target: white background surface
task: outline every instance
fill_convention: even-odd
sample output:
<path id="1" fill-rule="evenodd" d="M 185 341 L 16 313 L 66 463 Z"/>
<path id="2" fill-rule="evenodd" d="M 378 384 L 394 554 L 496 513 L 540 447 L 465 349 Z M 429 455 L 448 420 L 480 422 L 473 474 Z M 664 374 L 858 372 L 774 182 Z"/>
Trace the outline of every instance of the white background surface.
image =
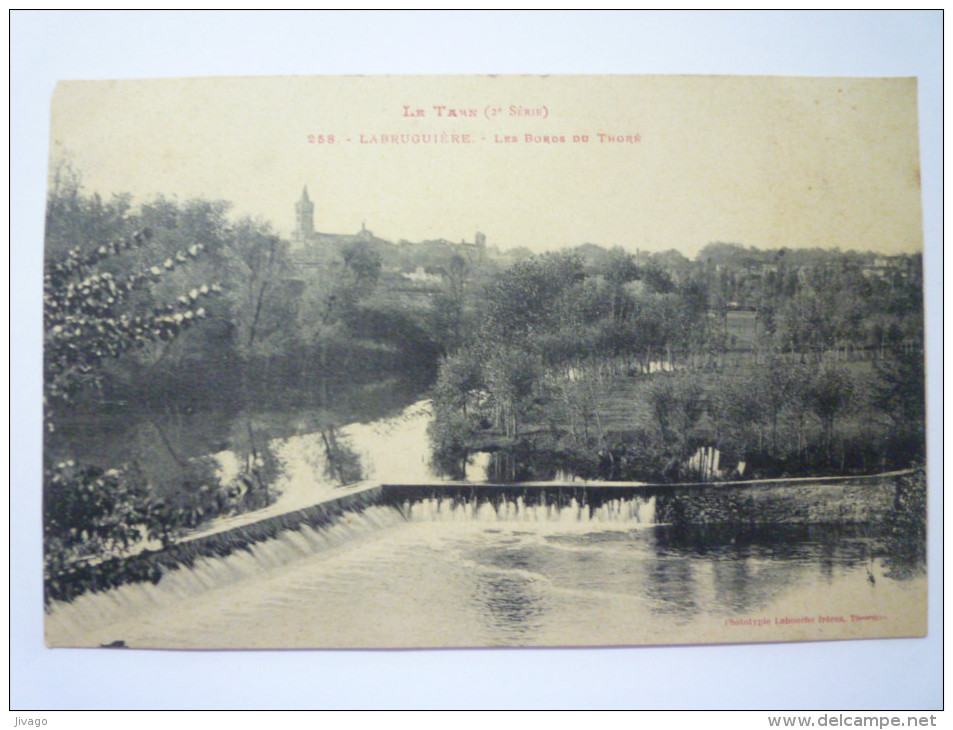
<path id="1" fill-rule="evenodd" d="M 940 12 L 682 12 L 483 13 L 435 12 L 16 12 L 11 17 L 11 581 L 11 706 L 13 710 L 215 708 L 584 708 L 840 710 L 933 709 L 941 707 L 941 536 L 942 202 L 941 198 L 942 16 Z M 50 97 L 57 79 L 356 73 L 677 73 L 919 77 L 927 301 L 931 500 L 930 531 L 930 634 L 928 639 L 760 645 L 570 650 L 199 652 L 52 650 L 43 647 L 40 541 L 41 337 L 42 248 Z"/>

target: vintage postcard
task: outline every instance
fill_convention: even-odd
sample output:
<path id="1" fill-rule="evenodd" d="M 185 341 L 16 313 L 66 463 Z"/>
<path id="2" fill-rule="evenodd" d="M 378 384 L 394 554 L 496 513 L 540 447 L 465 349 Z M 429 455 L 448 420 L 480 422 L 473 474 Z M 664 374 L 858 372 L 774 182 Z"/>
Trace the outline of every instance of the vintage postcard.
<path id="1" fill-rule="evenodd" d="M 923 248 L 915 79 L 679 76 L 353 76 L 60 82 L 54 94 L 45 246 L 44 311 L 45 422 L 43 508 L 46 643 L 50 646 L 208 649 L 666 645 L 924 636 L 927 623 Z"/>

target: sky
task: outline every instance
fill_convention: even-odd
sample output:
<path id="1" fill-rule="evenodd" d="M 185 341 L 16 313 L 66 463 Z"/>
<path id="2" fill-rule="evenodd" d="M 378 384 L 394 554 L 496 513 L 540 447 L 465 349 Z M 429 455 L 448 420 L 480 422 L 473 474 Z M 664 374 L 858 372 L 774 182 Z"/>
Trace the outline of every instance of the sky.
<path id="1" fill-rule="evenodd" d="M 61 82 L 54 93 L 50 161 L 67 158 L 82 175 L 87 193 L 132 193 L 137 203 L 158 195 L 231 200 L 235 215 L 261 217 L 286 237 L 294 228 L 294 206 L 305 184 L 315 207 L 316 230 L 349 234 L 365 226 L 387 240 L 473 240 L 476 230 L 501 249 L 522 246 L 538 252 L 586 242 L 648 252 L 675 248 L 692 257 L 709 242 L 722 241 L 763 248 L 835 247 L 891 254 L 922 250 L 916 83 L 913 79 L 692 76 L 306 76 Z"/>

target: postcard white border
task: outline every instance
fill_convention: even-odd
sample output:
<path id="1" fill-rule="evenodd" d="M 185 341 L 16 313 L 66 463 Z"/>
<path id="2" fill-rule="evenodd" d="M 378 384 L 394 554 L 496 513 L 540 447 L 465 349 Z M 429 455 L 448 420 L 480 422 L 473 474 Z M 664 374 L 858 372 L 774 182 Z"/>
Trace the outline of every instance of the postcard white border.
<path id="1" fill-rule="evenodd" d="M 942 12 L 900 12 L 392 12 L 15 12 L 11 15 L 11 543 L 11 709 L 332 708 L 545 708 L 928 709 L 941 707 L 942 431 L 942 197 Z M 40 519 L 41 258 L 50 96 L 57 79 L 357 73 L 684 73 L 845 76 L 917 76 L 919 80 L 927 301 L 931 504 L 929 638 L 762 645 L 563 650 L 203 652 L 48 650 L 41 644 Z"/>

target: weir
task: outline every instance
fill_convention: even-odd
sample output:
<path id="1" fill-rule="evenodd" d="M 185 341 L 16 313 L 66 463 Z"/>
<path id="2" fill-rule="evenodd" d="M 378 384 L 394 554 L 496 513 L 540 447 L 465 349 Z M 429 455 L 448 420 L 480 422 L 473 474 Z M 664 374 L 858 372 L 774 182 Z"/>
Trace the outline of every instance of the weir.
<path id="1" fill-rule="evenodd" d="M 908 471 L 864 477 L 752 481 L 718 484 L 529 484 L 501 485 L 452 483 L 422 485 L 366 484 L 314 505 L 264 517 L 249 513 L 197 532 L 165 550 L 145 552 L 119 560 L 118 579 L 95 580 L 95 573 L 118 567 L 115 561 L 87 567 L 73 575 L 87 590 L 70 603 L 53 603 L 47 610 L 47 641 L 52 645 L 84 645 L 81 638 L 90 628 L 122 622 L 143 613 L 252 578 L 264 580 L 301 561 L 382 536 L 403 525 L 427 522 L 464 522 L 491 528 L 491 523 L 536 529 L 629 530 L 683 518 L 709 524 L 732 522 L 751 524 L 760 513 L 780 524 L 820 522 L 856 523 L 876 519 L 892 503 L 895 479 Z M 153 571 L 135 570 L 148 565 Z"/>
<path id="2" fill-rule="evenodd" d="M 485 484 L 461 482 L 445 482 L 426 484 L 364 484 L 353 487 L 345 494 L 327 499 L 313 505 L 263 517 L 247 513 L 193 533 L 160 553 L 144 553 L 145 557 L 161 554 L 162 563 L 170 565 L 188 563 L 196 557 L 222 555 L 303 526 L 319 528 L 340 519 L 345 513 L 360 511 L 372 505 L 387 505 L 397 509 L 405 520 L 418 520 L 424 505 L 430 505 L 428 514 L 434 519 L 492 518 L 497 520 L 518 519 L 532 521 L 604 521 L 614 514 L 613 521 L 626 520 L 648 523 L 654 522 L 656 497 L 705 501 L 711 496 L 721 497 L 774 492 L 793 487 L 793 494 L 805 493 L 811 488 L 837 493 L 853 491 L 878 492 L 880 497 L 892 495 L 894 479 L 913 472 L 904 470 L 867 476 L 843 476 L 662 484 L 612 482 L 594 483 L 551 483 Z M 853 521 L 863 521 L 865 515 L 858 514 Z M 650 511 L 641 505 L 652 504 Z"/>
<path id="3" fill-rule="evenodd" d="M 350 493 L 307 507 L 259 519 L 251 512 L 189 536 L 165 550 L 145 552 L 116 561 L 87 566 L 72 578 L 106 590 L 84 592 L 69 603 L 55 602 L 47 608 L 46 633 L 50 646 L 87 645 L 79 638 L 95 627 L 113 624 L 221 588 L 254 578 L 263 579 L 308 558 L 371 539 L 408 523 L 456 521 L 476 523 L 549 523 L 563 527 L 567 525 L 650 524 L 654 521 L 654 497 L 636 495 L 631 489 L 593 490 L 593 497 L 586 497 L 592 488 L 537 486 L 493 488 L 482 485 L 369 485 L 352 488 Z M 122 577 L 104 580 L 95 577 L 108 572 Z M 145 565 L 157 570 L 142 570 Z"/>
<path id="4" fill-rule="evenodd" d="M 398 508 L 406 520 L 414 522 L 455 521 L 548 523 L 597 525 L 601 523 L 633 523 L 654 524 L 655 506 L 653 497 L 607 495 L 597 499 L 590 499 L 581 493 L 528 491 L 523 493 L 473 494 L 435 494 L 429 497 L 398 501 Z M 392 498 L 399 497 L 399 493 L 391 493 Z"/>

